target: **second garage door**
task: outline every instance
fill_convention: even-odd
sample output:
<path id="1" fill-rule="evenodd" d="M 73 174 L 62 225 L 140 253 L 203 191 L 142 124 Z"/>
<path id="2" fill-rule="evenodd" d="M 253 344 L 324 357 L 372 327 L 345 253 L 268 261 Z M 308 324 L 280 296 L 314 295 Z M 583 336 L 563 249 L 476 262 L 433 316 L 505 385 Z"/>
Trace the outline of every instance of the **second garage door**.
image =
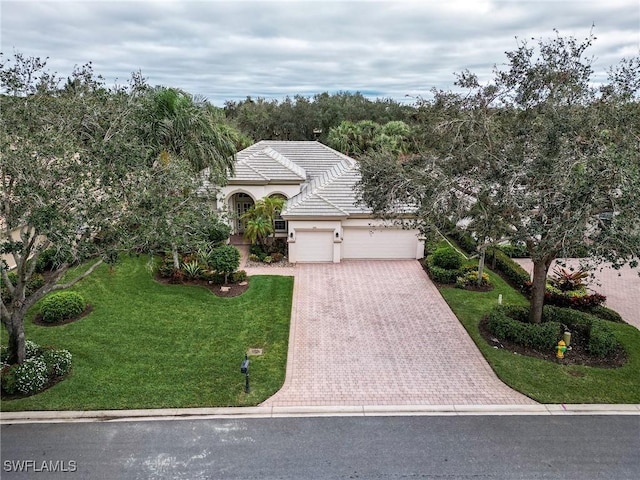
<path id="1" fill-rule="evenodd" d="M 333 231 L 298 231 L 296 234 L 296 261 L 301 262 L 333 262 Z"/>
<path id="2" fill-rule="evenodd" d="M 390 228 L 365 228 L 345 227 L 343 231 L 342 254 L 342 258 L 347 259 L 415 259 L 418 242 L 418 238 L 415 231 Z"/>

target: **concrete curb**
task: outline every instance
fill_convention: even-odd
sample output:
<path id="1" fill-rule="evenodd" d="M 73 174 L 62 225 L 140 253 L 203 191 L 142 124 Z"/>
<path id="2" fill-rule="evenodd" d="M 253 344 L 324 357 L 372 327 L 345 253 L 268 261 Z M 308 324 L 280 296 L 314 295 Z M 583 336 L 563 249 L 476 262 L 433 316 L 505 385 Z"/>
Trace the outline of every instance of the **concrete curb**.
<path id="1" fill-rule="evenodd" d="M 211 419 L 311 417 L 360 416 L 364 417 L 387 416 L 459 416 L 484 415 L 640 415 L 640 404 L 570 404 L 548 405 L 538 404 L 534 405 L 367 405 L 341 406 L 272 406 L 205 408 L 132 410 L 64 411 L 0 412 L 0 425 L 32 423 L 71 423 L 141 421 Z"/>

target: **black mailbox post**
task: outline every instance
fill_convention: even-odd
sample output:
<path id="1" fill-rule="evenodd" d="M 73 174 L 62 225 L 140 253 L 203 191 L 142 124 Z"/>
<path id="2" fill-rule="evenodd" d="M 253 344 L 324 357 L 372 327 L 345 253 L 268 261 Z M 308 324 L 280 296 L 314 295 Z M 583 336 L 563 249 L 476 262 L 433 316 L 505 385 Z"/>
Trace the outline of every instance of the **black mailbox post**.
<path id="1" fill-rule="evenodd" d="M 245 374 L 246 381 L 245 384 L 245 392 L 248 393 L 250 392 L 249 373 L 249 360 L 247 355 L 245 353 L 245 357 L 241 365 L 241 373 Z"/>

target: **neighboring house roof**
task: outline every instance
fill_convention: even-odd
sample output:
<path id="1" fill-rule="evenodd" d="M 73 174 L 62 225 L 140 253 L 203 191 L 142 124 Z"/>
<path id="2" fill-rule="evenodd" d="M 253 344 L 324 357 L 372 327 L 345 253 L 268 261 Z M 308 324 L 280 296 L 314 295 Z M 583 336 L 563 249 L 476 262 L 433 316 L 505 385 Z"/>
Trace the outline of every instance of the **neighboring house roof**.
<path id="1" fill-rule="evenodd" d="M 297 182 L 301 185 L 301 192 L 287 201 L 282 213 L 283 218 L 322 217 L 346 217 L 352 215 L 369 215 L 370 210 L 356 204 L 355 187 L 360 178 L 356 161 L 316 141 L 261 141 L 237 153 L 235 175 L 229 179 L 229 185 L 267 183 L 273 184 Z"/>

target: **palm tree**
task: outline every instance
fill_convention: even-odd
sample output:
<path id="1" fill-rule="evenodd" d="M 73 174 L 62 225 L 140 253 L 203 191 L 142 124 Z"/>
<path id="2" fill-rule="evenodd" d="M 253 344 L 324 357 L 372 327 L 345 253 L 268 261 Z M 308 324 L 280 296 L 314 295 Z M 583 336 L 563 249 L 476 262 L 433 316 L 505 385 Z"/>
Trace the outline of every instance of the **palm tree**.
<path id="1" fill-rule="evenodd" d="M 261 213 L 269 220 L 273 227 L 272 232 L 273 237 L 275 238 L 275 227 L 274 223 L 278 215 L 282 210 L 285 203 L 285 199 L 275 196 L 271 196 L 259 201 L 258 202 L 258 208 Z"/>
<path id="2" fill-rule="evenodd" d="M 151 155 L 151 162 L 157 169 L 157 174 L 161 175 L 163 168 L 179 164 L 187 165 L 187 174 L 195 176 L 206 170 L 210 181 L 218 185 L 226 184 L 227 176 L 233 172 L 235 148 L 238 138 L 232 134 L 232 130 L 223 124 L 222 117 L 217 117 L 216 110 L 203 99 L 194 97 L 187 93 L 173 88 L 157 87 L 148 91 L 144 100 L 139 129 L 142 137 L 149 147 Z M 166 212 L 165 222 L 169 225 L 168 230 L 172 232 L 171 246 L 175 269 L 180 267 L 175 239 L 177 232 L 170 212 Z M 176 194 L 167 191 L 166 195 Z"/>
<path id="3" fill-rule="evenodd" d="M 235 145 L 238 140 L 237 135 L 223 123 L 223 119 L 217 114 L 216 110 L 203 99 L 173 88 L 157 87 L 149 92 L 143 113 L 144 121 L 141 127 L 143 136 L 152 149 L 154 161 L 158 159 L 165 163 L 173 157 L 179 157 L 188 162 L 195 174 L 208 168 L 219 184 L 225 181 L 228 173 L 233 173 Z"/>
<path id="4" fill-rule="evenodd" d="M 264 248 L 265 244 L 265 238 L 273 232 L 273 223 L 263 215 L 258 215 L 250 218 L 247 218 L 244 232 L 244 236 L 253 244 L 257 242 L 259 244 Z"/>

